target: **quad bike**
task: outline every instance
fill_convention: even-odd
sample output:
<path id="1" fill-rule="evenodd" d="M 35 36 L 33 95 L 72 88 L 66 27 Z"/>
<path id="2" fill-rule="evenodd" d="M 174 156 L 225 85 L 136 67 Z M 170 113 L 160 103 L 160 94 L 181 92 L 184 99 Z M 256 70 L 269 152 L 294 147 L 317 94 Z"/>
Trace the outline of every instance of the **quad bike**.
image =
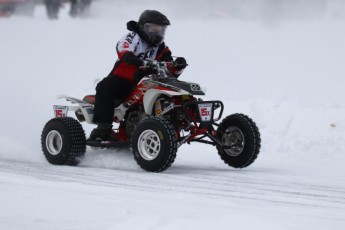
<path id="1" fill-rule="evenodd" d="M 199 84 L 181 81 L 172 76 L 168 70 L 172 63 L 168 62 L 146 61 L 145 68 L 151 68 L 156 70 L 156 74 L 144 77 L 130 94 L 127 99 L 114 109 L 113 121 L 118 124 L 118 128 L 112 130 L 112 141 L 93 141 L 86 139 L 85 134 L 80 122 L 86 122 L 92 125 L 95 95 L 88 95 L 82 100 L 71 97 L 62 97 L 76 105 L 64 106 L 54 105 L 55 117 L 46 123 L 42 133 L 41 140 L 42 149 L 45 156 L 50 163 L 60 165 L 77 165 L 85 153 L 87 145 L 93 148 L 117 148 L 121 147 L 130 148 L 138 165 L 144 170 L 152 172 L 162 172 L 171 166 L 175 159 L 178 148 L 185 143 L 197 142 L 216 146 L 219 155 L 226 164 L 235 168 L 243 168 L 252 164 L 259 154 L 261 140 L 259 131 L 255 123 L 248 116 L 236 113 L 226 117 L 220 122 L 224 108 L 223 104 L 220 100 L 204 101 L 196 96 L 205 95 Z M 76 118 L 67 116 L 69 111 L 74 111 Z"/>

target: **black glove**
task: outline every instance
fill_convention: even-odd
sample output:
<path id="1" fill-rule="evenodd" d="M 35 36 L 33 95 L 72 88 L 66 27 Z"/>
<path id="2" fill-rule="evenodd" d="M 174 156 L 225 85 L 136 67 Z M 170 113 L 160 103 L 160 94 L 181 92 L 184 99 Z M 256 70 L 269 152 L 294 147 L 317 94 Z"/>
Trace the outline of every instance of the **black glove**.
<path id="1" fill-rule="evenodd" d="M 123 54 L 122 59 L 124 61 L 128 64 L 130 65 L 132 64 L 138 67 L 143 66 L 144 64 L 144 62 L 142 60 L 135 56 L 133 52 L 125 52 L 127 53 Z"/>
<path id="2" fill-rule="evenodd" d="M 137 84 L 143 77 L 153 74 L 157 74 L 157 70 L 153 69 L 149 67 L 147 68 L 138 70 L 134 75 L 134 80 Z"/>
<path id="3" fill-rule="evenodd" d="M 181 57 L 178 57 L 174 62 L 174 66 L 175 66 L 177 70 L 181 70 L 185 68 L 186 68 L 187 64 L 188 65 L 185 58 Z"/>

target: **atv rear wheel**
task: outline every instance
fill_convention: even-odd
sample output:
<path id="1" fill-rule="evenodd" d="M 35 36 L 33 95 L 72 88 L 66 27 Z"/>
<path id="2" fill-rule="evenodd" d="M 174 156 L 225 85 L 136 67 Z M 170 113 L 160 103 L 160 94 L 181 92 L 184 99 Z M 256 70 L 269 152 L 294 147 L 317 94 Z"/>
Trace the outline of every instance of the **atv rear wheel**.
<path id="1" fill-rule="evenodd" d="M 131 142 L 131 146 L 134 157 L 138 165 L 142 168 L 147 171 L 154 172 L 160 172 L 166 170 L 174 161 L 176 157 L 177 147 L 177 140 L 176 133 L 174 128 L 169 121 L 159 117 L 148 117 L 139 123 L 134 130 L 132 134 Z"/>
<path id="2" fill-rule="evenodd" d="M 83 129 L 79 122 L 73 118 L 69 117 L 60 117 L 58 118 L 54 118 L 47 122 L 42 132 L 41 139 L 41 144 L 43 152 L 46 158 L 51 164 L 58 165 L 76 165 L 79 163 L 80 157 L 84 156 L 86 149 L 86 143 L 85 134 Z"/>
<path id="3" fill-rule="evenodd" d="M 230 166 L 237 168 L 243 168 L 248 166 L 254 162 L 258 155 L 260 150 L 261 144 L 260 134 L 255 122 L 251 120 L 248 116 L 241 114 L 233 114 L 223 119 L 219 126 L 217 130 L 218 137 L 221 142 L 226 148 L 217 145 L 218 153 L 223 161 Z"/>

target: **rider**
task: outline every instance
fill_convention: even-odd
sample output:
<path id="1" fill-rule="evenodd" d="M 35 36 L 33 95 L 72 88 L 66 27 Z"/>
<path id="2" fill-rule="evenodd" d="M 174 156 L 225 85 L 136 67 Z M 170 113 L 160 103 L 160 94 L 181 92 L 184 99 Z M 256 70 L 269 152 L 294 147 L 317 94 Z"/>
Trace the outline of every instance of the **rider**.
<path id="1" fill-rule="evenodd" d="M 154 70 L 147 68 L 146 69 L 138 68 L 144 65 L 143 60 L 153 60 L 171 62 L 173 61 L 171 52 L 164 42 L 165 31 L 170 22 L 166 16 L 159 12 L 154 10 L 145 10 L 140 16 L 138 22 L 130 21 L 127 24 L 127 28 L 130 32 L 121 38 L 117 44 L 116 48 L 118 56 L 118 59 L 115 64 L 109 75 L 97 84 L 96 89 L 96 97 L 95 101 L 93 122 L 99 125 L 92 131 L 89 139 L 95 141 L 103 140 L 104 141 L 111 140 L 111 136 L 114 108 L 121 104 L 141 79 L 146 75 L 154 73 Z M 178 57 L 169 69 L 173 76 L 178 77 L 187 65 L 186 60 L 182 57 Z"/>

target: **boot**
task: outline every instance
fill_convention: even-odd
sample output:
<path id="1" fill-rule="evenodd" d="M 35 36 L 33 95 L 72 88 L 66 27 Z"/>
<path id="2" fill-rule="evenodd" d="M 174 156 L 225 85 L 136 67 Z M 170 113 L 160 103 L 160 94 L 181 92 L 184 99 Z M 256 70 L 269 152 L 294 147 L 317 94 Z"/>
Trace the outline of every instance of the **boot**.
<path id="1" fill-rule="evenodd" d="M 96 128 L 92 131 L 88 140 L 93 141 L 99 141 L 97 142 L 105 141 L 109 141 L 111 140 L 112 126 L 111 124 L 98 124 L 98 127 Z"/>

